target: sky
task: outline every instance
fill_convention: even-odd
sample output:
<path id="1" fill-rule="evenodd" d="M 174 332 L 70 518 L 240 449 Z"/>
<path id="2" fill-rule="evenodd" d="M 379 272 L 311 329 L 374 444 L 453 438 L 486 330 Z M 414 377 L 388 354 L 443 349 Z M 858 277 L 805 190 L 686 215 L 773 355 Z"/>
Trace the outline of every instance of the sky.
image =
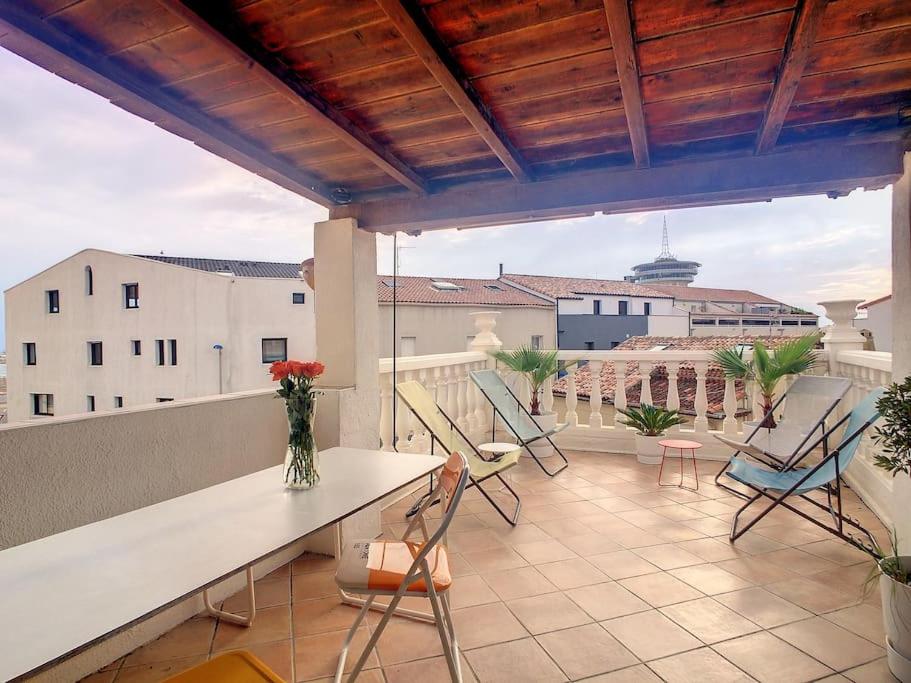
<path id="1" fill-rule="evenodd" d="M 312 224 L 327 217 L 327 210 L 219 158 L 0 48 L 0 185 L 0 292 L 83 249 L 96 248 L 122 252 L 297 262 L 312 256 Z M 667 218 L 672 253 L 703 264 L 695 285 L 750 290 L 820 313 L 819 301 L 840 298 L 869 299 L 890 292 L 890 188 L 874 192 L 857 192 L 834 201 L 824 197 L 791 198 L 762 203 L 548 221 L 523 225 L 433 232 L 399 239 L 400 273 L 410 275 L 495 277 L 501 262 L 507 272 L 622 279 L 634 264 L 652 260 L 660 251 L 662 219 Z M 392 273 L 392 238 L 381 236 L 378 241 L 379 272 Z M 0 328 L 0 350 L 5 348 L 5 336 Z"/>

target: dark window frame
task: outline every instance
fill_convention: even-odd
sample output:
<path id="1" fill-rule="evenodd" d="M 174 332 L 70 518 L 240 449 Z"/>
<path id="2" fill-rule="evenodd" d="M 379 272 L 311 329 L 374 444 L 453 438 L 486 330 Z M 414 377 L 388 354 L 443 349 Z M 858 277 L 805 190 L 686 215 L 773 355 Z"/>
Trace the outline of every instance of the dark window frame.
<path id="1" fill-rule="evenodd" d="M 173 366 L 177 365 L 177 339 L 169 339 L 168 342 L 169 365 Z"/>
<path id="2" fill-rule="evenodd" d="M 165 339 L 155 339 L 156 349 L 156 357 L 155 361 L 157 366 L 165 366 Z"/>
<path id="3" fill-rule="evenodd" d="M 599 299 L 593 299 L 593 315 L 602 315 L 602 301 Z"/>
<path id="4" fill-rule="evenodd" d="M 141 340 L 137 339 L 133 339 L 131 342 L 131 356 L 141 356 L 142 354 L 141 344 Z"/>
<path id="5" fill-rule="evenodd" d="M 139 283 L 123 283 L 124 303 L 124 309 L 139 309 Z"/>
<path id="6" fill-rule="evenodd" d="M 595 342 L 593 341 L 586 341 L 587 342 L 584 342 L 585 346 L 585 350 L 595 350 Z"/>
<path id="7" fill-rule="evenodd" d="M 301 305 L 306 303 L 306 292 L 292 292 L 292 305 Z"/>
<path id="8" fill-rule="evenodd" d="M 96 399 L 94 395 L 87 395 L 87 412 L 96 412 Z"/>
<path id="9" fill-rule="evenodd" d="M 629 316 L 630 303 L 628 300 L 618 300 L 618 315 L 623 316 Z"/>
<path id="10" fill-rule="evenodd" d="M 114 408 L 122 408 L 123 406 L 123 396 L 115 395 L 114 398 Z"/>
<path id="11" fill-rule="evenodd" d="M 32 403 L 32 416 L 54 416 L 54 394 L 31 393 Z M 41 401 L 41 397 L 45 397 L 45 411 L 40 411 Z"/>
<path id="12" fill-rule="evenodd" d="M 645 316 L 651 315 L 651 306 L 652 306 L 651 302 L 644 302 L 643 306 L 644 314 Z"/>
<path id="13" fill-rule="evenodd" d="M 53 290 L 46 290 L 46 309 L 49 314 L 58 314 L 60 310 L 59 290 L 55 289 Z"/>
<path id="14" fill-rule="evenodd" d="M 103 343 L 100 341 L 88 341 L 89 366 L 98 367 L 103 365 Z M 97 351 L 97 358 L 96 355 L 96 349 Z"/>
<path id="15" fill-rule="evenodd" d="M 26 366 L 37 366 L 37 350 L 35 342 L 25 342 L 23 345 L 23 352 L 24 362 Z"/>
<path id="16" fill-rule="evenodd" d="M 85 268 L 85 276 L 86 296 L 93 296 L 94 292 L 93 271 L 91 266 L 87 265 Z"/>
<path id="17" fill-rule="evenodd" d="M 261 362 L 264 364 L 269 364 L 278 361 L 287 361 L 288 357 L 287 338 L 261 338 Z M 266 349 L 266 342 L 282 342 L 284 349 L 283 353 L 281 357 L 271 355 L 267 356 Z"/>

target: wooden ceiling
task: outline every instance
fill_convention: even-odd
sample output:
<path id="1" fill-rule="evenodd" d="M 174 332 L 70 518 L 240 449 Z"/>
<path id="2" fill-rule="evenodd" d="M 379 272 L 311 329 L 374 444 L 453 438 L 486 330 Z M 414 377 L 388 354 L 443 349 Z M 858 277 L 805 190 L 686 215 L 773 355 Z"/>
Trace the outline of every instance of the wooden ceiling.
<path id="1" fill-rule="evenodd" d="M 595 173 L 604 178 L 715 159 L 743 159 L 836 142 L 900 141 L 911 122 L 911 1 L 898 0 L 347 0 L 0 0 L 0 44 L 111 99 L 115 103 L 326 206 L 353 203 L 336 214 L 367 216 L 375 203 L 408 207 L 443 197 L 468 197 L 478 189 L 534 196 L 535 190 Z M 858 176 L 884 182 L 895 175 L 893 151 L 881 172 Z"/>

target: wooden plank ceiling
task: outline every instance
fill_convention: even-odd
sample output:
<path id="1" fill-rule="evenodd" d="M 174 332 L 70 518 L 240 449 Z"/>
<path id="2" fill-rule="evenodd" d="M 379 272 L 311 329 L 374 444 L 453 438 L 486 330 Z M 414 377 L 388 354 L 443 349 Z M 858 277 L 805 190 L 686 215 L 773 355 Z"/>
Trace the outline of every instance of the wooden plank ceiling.
<path id="1" fill-rule="evenodd" d="M 808 143 L 901 137 L 911 122 L 911 3 L 892 0 L 483 0 L 224 0 L 0 0 L 0 44 L 109 98 L 120 105 L 327 206 L 449 193 L 463 188 L 507 186 L 561 179 L 575 173 L 664 166 L 705 158 L 761 155 Z"/>

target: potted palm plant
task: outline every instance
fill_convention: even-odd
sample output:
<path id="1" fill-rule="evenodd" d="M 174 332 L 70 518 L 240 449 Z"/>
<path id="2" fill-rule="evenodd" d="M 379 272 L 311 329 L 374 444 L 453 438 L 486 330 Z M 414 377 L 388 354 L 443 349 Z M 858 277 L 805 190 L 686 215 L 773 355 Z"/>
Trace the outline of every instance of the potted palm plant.
<path id="1" fill-rule="evenodd" d="M 557 356 L 557 351 L 536 350 L 526 345 L 514 350 L 490 352 L 491 356 L 510 370 L 524 378 L 530 390 L 529 412 L 542 430 L 547 431 L 556 428 L 557 416 L 555 412 L 541 411 L 541 390 L 548 379 L 558 374 L 561 368 Z M 543 439 L 529 447 L 537 457 L 547 457 L 553 454 L 553 447 Z"/>
<path id="2" fill-rule="evenodd" d="M 899 554 L 897 539 L 893 535 L 891 553 L 886 556 L 877 548 L 872 549 L 878 561 L 877 571 L 881 594 L 889 668 L 900 681 L 911 681 L 911 556 Z M 874 431 L 874 441 L 881 449 L 875 456 L 875 464 L 895 476 L 911 476 L 911 377 L 906 377 L 901 384 L 895 383 L 890 386 L 876 404 L 883 422 Z"/>
<path id="3" fill-rule="evenodd" d="M 666 435 L 667 430 L 686 421 L 676 410 L 669 410 L 649 404 L 643 404 L 637 408 L 631 407 L 618 411 L 626 417 L 622 422 L 636 430 L 635 438 L 637 459 L 641 464 L 657 464 L 661 463 L 662 449 L 658 442 Z"/>
<path id="4" fill-rule="evenodd" d="M 774 416 L 771 412 L 776 397 L 775 393 L 780 380 L 787 376 L 805 373 L 817 366 L 821 362 L 815 348 L 818 342 L 818 335 L 808 335 L 788 340 L 776 346 L 774 350 L 770 350 L 760 341 L 755 341 L 751 360 L 745 360 L 742 347 L 715 350 L 713 359 L 721 368 L 726 379 L 731 379 L 754 382 L 761 396 L 763 419 L 759 426 L 772 429 L 777 426 Z"/>

